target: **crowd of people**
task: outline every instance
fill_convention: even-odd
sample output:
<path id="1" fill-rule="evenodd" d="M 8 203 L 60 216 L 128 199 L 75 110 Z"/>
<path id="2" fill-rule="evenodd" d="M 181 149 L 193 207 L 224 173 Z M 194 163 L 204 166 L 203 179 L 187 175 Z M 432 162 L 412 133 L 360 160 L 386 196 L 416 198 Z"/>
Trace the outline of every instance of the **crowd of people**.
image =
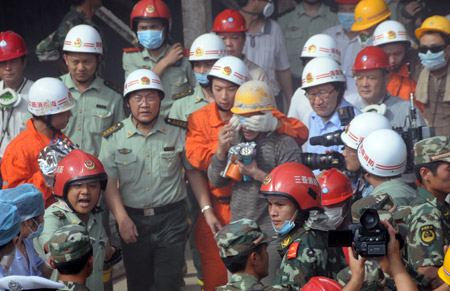
<path id="1" fill-rule="evenodd" d="M 235 0 L 233 8 L 224 10 L 214 18 L 212 31 L 198 36 L 189 49 L 171 41 L 172 11 L 162 0 L 138 0 L 130 15 L 130 27 L 138 41 L 137 47 L 123 48 L 124 87 L 118 87 L 101 78 L 105 48 L 101 32 L 91 19 L 101 4 L 100 0 L 76 0 L 58 28 L 35 48 L 40 61 L 52 62 L 61 72 L 60 78 L 43 77 L 33 82 L 24 76 L 28 53 L 24 38 L 12 31 L 0 32 L 0 153 L 2 188 L 0 192 L 0 289 L 13 290 L 45 289 L 111 291 L 111 269 L 123 258 L 128 290 L 181 290 L 186 269 L 185 249 L 188 242 L 201 290 L 450 290 L 450 205 L 447 198 L 450 191 L 450 16 L 425 15 L 416 2 L 373 0 L 334 0 L 337 13 L 321 0 L 302 0 L 276 20 L 270 18 L 275 8 L 272 0 Z M 116 225 L 109 223 L 111 214 Z"/>

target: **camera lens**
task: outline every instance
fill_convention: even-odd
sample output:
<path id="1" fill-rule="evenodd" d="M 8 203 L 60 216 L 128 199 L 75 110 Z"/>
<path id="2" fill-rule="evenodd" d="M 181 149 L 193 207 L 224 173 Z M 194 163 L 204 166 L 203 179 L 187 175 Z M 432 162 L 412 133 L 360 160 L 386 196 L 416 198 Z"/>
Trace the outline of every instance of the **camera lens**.
<path id="1" fill-rule="evenodd" d="M 363 227 L 368 230 L 370 230 L 374 228 L 378 225 L 379 221 L 379 216 L 376 210 L 374 209 L 366 209 L 362 215 L 361 214 L 360 222 Z"/>

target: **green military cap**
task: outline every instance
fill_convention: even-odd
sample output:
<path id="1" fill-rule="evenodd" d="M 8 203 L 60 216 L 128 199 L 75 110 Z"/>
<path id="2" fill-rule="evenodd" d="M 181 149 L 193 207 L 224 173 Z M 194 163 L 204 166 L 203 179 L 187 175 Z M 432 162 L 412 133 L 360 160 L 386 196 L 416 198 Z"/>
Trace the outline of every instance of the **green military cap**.
<path id="1" fill-rule="evenodd" d="M 78 259 L 89 252 L 92 248 L 89 235 L 85 227 L 78 225 L 67 225 L 60 228 L 54 232 L 49 241 L 49 248 L 51 255 L 51 257 L 54 263 L 64 263 L 72 261 Z"/>
<path id="2" fill-rule="evenodd" d="M 437 136 L 422 140 L 418 142 L 414 145 L 414 162 L 416 165 L 438 161 L 450 162 L 450 136 Z"/>
<path id="3" fill-rule="evenodd" d="M 225 258 L 235 256 L 250 250 L 261 244 L 270 242 L 272 240 L 267 235 L 263 233 L 257 224 L 253 220 L 247 219 L 240 219 L 229 224 L 223 227 L 215 236 L 221 258 Z"/>

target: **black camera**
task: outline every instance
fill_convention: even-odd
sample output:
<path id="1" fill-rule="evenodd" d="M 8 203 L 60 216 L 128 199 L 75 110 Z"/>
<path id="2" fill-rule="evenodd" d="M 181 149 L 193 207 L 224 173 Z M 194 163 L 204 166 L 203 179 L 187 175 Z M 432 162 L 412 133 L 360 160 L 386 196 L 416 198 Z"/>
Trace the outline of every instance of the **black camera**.
<path id="1" fill-rule="evenodd" d="M 311 169 L 316 169 L 325 170 L 333 168 L 341 169 L 345 169 L 345 159 L 341 153 L 337 152 L 326 153 L 328 154 L 306 153 L 301 153 L 301 158 L 303 164 Z"/>
<path id="2" fill-rule="evenodd" d="M 357 253 L 362 257 L 378 257 L 385 256 L 387 252 L 387 245 L 390 239 L 388 231 L 386 227 L 380 223 L 378 212 L 374 209 L 370 208 L 362 209 L 363 212 L 360 218 L 360 223 L 351 224 L 348 230 L 330 230 L 328 233 L 328 247 L 342 247 L 346 246 L 348 247 L 353 245 Z M 400 243 L 400 248 L 402 248 L 402 241 L 401 237 L 398 233 L 396 236 Z"/>

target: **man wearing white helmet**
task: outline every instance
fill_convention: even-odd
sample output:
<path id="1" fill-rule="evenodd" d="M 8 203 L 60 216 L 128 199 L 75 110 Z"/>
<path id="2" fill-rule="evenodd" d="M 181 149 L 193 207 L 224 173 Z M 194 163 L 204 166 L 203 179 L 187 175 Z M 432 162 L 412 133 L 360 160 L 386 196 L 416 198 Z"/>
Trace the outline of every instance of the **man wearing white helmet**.
<path id="1" fill-rule="evenodd" d="M 417 195 L 416 191 L 405 183 L 401 177 L 406 168 L 407 158 L 407 151 L 406 146 L 400 135 L 390 129 L 379 129 L 369 134 L 361 143 L 358 148 L 358 159 L 364 172 L 364 177 L 374 188 L 370 195 L 381 193 L 387 193 L 393 198 L 395 206 L 408 206 L 412 200 Z"/>
<path id="2" fill-rule="evenodd" d="M 164 121 L 164 116 L 160 115 L 160 106 L 165 93 L 158 76 L 150 70 L 140 69 L 129 74 L 124 85 L 124 100 L 131 112 L 131 116 L 109 129 L 103 140 L 99 158 L 102 162 L 109 177 L 105 194 L 105 199 L 117 222 L 122 242 L 124 264 L 126 269 L 128 290 L 179 290 L 183 283 L 182 269 L 184 261 L 184 250 L 189 223 L 185 206 L 186 191 L 181 169 L 185 168 L 188 176 L 191 168 L 185 156 L 185 131 L 178 127 L 171 125 L 169 121 Z M 120 180 L 120 188 L 116 187 Z"/>
<path id="3" fill-rule="evenodd" d="M 311 137 L 320 136 L 343 128 L 338 115 L 338 108 L 351 107 L 355 115 L 359 115 L 360 111 L 347 102 L 343 97 L 346 89 L 344 76 L 340 66 L 337 62 L 329 58 L 319 57 L 310 61 L 305 67 L 302 78 L 302 88 L 306 91 L 305 95 L 308 99 L 313 110 L 309 117 L 310 129 L 308 143 L 306 148 L 306 152 L 323 154 L 325 151 L 330 150 L 341 152 L 341 146 L 335 146 L 327 147 L 319 145 L 311 145 L 310 141 Z"/>
<path id="4" fill-rule="evenodd" d="M 339 49 L 337 47 L 336 41 L 330 36 L 323 34 L 316 34 L 308 39 L 303 48 L 300 57 L 304 66 L 312 59 L 318 57 L 327 57 L 332 59 L 339 63 L 340 63 L 341 54 Z M 288 116 L 298 119 L 309 128 L 309 114 L 313 111 L 310 103 L 305 95 L 305 91 L 301 87 L 297 89 L 292 97 L 291 104 L 289 108 Z"/>
<path id="5" fill-rule="evenodd" d="M 98 157 L 101 145 L 101 133 L 124 118 L 123 102 L 121 97 L 117 88 L 108 82 L 97 76 L 97 69 L 102 59 L 103 53 L 102 40 L 100 35 L 94 27 L 84 24 L 73 27 L 68 33 L 64 42 L 63 52 L 64 52 L 63 58 L 68 69 L 69 73 L 62 76 L 60 78 L 72 94 L 73 98 L 77 100 L 77 104 L 72 110 L 72 117 L 64 131 L 67 136 L 84 151 Z"/>
<path id="6" fill-rule="evenodd" d="M 378 25 L 374 32 L 373 39 L 373 45 L 382 48 L 388 56 L 391 69 L 387 89 L 391 95 L 399 97 L 403 99 L 410 100 L 410 93 L 415 93 L 416 85 L 416 81 L 420 72 L 420 61 L 417 51 L 411 47 L 411 43 L 405 27 L 399 22 L 392 20 L 386 20 Z M 415 102 L 417 106 L 423 113 L 423 104 L 417 101 Z"/>
<path id="7" fill-rule="evenodd" d="M 247 67 L 243 61 L 233 56 L 227 56 L 217 60 L 207 78 L 211 83 L 213 96 L 216 101 L 207 105 L 190 115 L 188 119 L 188 130 L 186 136 L 186 154 L 189 161 L 195 168 L 201 171 L 206 171 L 215 152 L 219 150 L 219 144 L 223 145 L 221 151 L 227 152 L 231 143 L 237 142 L 237 128 L 240 122 L 238 117 L 231 112 L 234 102 L 236 92 L 241 85 L 248 80 L 249 76 Z M 202 257 L 202 265 L 205 290 L 212 290 L 216 287 L 226 284 L 227 280 L 226 269 L 219 256 L 217 246 L 214 242 L 213 236 L 221 227 L 229 222 L 230 216 L 230 202 L 231 190 L 230 185 L 220 188 L 214 188 L 211 184 L 207 185 L 206 176 L 200 175 L 192 185 L 202 212 L 195 226 L 194 233 L 197 247 Z M 304 142 L 307 129 L 299 122 L 290 124 L 295 120 L 287 118 L 277 110 L 267 111 L 264 115 L 253 116 L 246 121 L 249 128 L 254 131 L 285 133 L 294 137 L 299 145 Z"/>
<path id="8" fill-rule="evenodd" d="M 373 112 L 366 112 L 355 117 L 341 134 L 341 139 L 344 144 L 344 149 L 342 153 L 345 159 L 346 170 L 353 173 L 352 186 L 355 191 L 355 195 L 356 199 L 367 196 L 372 192 L 373 188 L 365 179 L 361 172 L 361 165 L 358 159 L 357 150 L 359 145 L 370 133 L 379 129 L 391 129 L 391 126 L 387 118 L 380 114 Z"/>
<path id="9" fill-rule="evenodd" d="M 32 118 L 27 121 L 27 128 L 14 139 L 10 143 L 6 149 L 1 167 L 4 189 L 13 188 L 24 183 L 28 183 L 33 184 L 43 193 L 46 207 L 50 206 L 55 200 L 52 195 L 52 189 L 48 187 L 46 182 L 40 170 L 38 162 L 39 153 L 55 139 L 68 139 L 60 130 L 66 127 L 72 114 L 70 110 L 76 106 L 76 101 L 71 95 L 68 89 L 60 80 L 52 78 L 41 78 L 34 83 L 30 89 L 28 96 L 28 111 L 32 114 Z"/>

